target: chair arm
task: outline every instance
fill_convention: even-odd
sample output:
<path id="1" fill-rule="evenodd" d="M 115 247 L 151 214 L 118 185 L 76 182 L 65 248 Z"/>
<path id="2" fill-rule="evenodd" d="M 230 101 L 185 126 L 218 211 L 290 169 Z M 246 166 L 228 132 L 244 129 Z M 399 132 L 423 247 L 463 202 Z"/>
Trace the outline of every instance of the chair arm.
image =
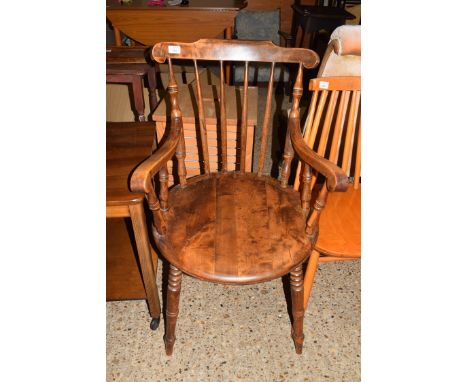
<path id="1" fill-rule="evenodd" d="M 285 42 L 285 47 L 293 47 L 293 37 L 290 33 L 282 31 L 278 31 L 278 33 L 280 36 L 280 37 L 284 38 Z"/>
<path id="2" fill-rule="evenodd" d="M 140 192 L 149 193 L 152 189 L 151 180 L 153 177 L 174 154 L 181 136 L 182 126 L 178 124 L 170 129 L 168 137 L 164 142 L 161 147 L 157 149 L 154 153 L 138 166 L 134 171 L 131 177 L 130 184 L 130 189 L 135 192 Z"/>
<path id="3" fill-rule="evenodd" d="M 315 153 L 312 149 L 308 147 L 304 140 L 300 130 L 300 122 L 298 118 L 290 118 L 289 123 L 289 128 L 291 140 L 294 149 L 300 159 L 325 176 L 328 191 L 346 191 L 348 186 L 348 177 L 344 171 L 332 162 Z"/>

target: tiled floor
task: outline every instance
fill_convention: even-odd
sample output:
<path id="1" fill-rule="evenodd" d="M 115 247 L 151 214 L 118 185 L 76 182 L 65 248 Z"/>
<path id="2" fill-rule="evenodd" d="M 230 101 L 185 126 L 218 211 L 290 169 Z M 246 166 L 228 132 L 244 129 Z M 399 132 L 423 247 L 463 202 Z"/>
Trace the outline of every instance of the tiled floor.
<path id="1" fill-rule="evenodd" d="M 172 358 L 165 355 L 163 339 L 164 323 L 154 332 L 149 329 L 150 318 L 144 301 L 107 302 L 107 381 L 347 381 L 352 382 L 360 380 L 360 261 L 345 262 L 320 264 L 314 287 L 314 292 L 305 316 L 304 327 L 305 340 L 303 354 L 296 355 L 290 333 L 290 320 L 281 279 L 263 284 L 241 287 L 217 285 L 199 281 L 188 276 L 183 276 L 179 318 L 177 324 L 175 349 Z M 158 285 L 161 286 L 161 265 L 158 271 Z"/>

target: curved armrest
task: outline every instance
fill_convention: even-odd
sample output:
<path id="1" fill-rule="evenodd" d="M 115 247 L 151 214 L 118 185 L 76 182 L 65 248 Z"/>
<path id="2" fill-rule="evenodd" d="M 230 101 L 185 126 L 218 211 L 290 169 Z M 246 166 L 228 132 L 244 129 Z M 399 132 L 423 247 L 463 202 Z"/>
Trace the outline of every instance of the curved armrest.
<path id="1" fill-rule="evenodd" d="M 169 135 L 161 147 L 157 149 L 154 153 L 137 167 L 131 176 L 130 185 L 131 190 L 135 192 L 140 192 L 149 193 L 152 187 L 151 183 L 151 179 L 174 154 L 181 135 L 182 126 L 178 124 L 170 129 Z"/>
<path id="2" fill-rule="evenodd" d="M 289 123 L 289 128 L 292 144 L 300 159 L 325 176 L 326 178 L 327 187 L 328 191 L 346 191 L 348 186 L 348 177 L 344 171 L 332 162 L 320 156 L 307 146 L 300 131 L 300 122 L 298 118 L 290 118 Z"/>

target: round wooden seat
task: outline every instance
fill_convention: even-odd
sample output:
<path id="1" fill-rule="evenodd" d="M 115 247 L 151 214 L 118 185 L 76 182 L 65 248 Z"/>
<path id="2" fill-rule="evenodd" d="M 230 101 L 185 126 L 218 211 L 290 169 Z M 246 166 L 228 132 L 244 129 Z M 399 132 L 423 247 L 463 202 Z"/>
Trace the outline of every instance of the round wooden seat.
<path id="1" fill-rule="evenodd" d="M 326 206 L 323 210 L 320 219 L 320 229 L 315 249 L 322 253 L 333 256 L 356 258 L 361 257 L 361 188 L 355 189 L 350 187 L 346 192 L 329 194 Z"/>
<path id="2" fill-rule="evenodd" d="M 287 274 L 310 254 L 312 249 L 311 237 L 305 234 L 305 217 L 301 207 L 299 193 L 290 188 L 282 189 L 277 180 L 248 173 L 215 173 L 190 179 L 185 189 L 177 186 L 171 190 L 169 199 L 170 209 L 166 214 L 167 222 L 167 234 L 159 235 L 153 230 L 158 247 L 169 262 L 185 273 L 204 280 L 229 284 L 247 284 L 267 281 Z"/>

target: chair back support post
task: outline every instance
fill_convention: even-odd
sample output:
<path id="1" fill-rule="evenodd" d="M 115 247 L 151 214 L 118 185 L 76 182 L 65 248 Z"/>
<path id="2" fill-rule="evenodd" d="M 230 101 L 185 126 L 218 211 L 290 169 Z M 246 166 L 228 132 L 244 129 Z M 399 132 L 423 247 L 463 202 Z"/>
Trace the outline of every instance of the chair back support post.
<path id="1" fill-rule="evenodd" d="M 247 129 L 248 107 L 248 76 L 249 62 L 245 61 L 244 75 L 243 92 L 242 114 L 241 121 L 241 139 L 240 162 L 240 172 L 245 173 L 246 152 L 247 134 Z"/>
<path id="2" fill-rule="evenodd" d="M 168 87 L 168 92 L 170 97 L 171 111 L 171 126 L 174 125 L 180 126 L 180 132 L 179 139 L 176 150 L 176 154 L 178 169 L 178 174 L 180 179 L 180 183 L 182 188 L 186 186 L 186 173 L 185 159 L 186 155 L 185 148 L 185 144 L 183 127 L 182 114 L 180 109 L 177 94 L 178 96 L 178 89 L 176 80 L 175 80 L 171 58 L 168 59 L 169 69 L 169 73 L 170 77 Z"/>
<path id="3" fill-rule="evenodd" d="M 199 114 L 200 135 L 202 144 L 203 157 L 204 167 L 205 173 L 210 173 L 210 167 L 208 147 L 208 141 L 205 114 L 202 92 L 201 88 L 199 72 L 196 58 L 193 61 L 195 70 L 195 74 L 197 103 Z"/>
<path id="4" fill-rule="evenodd" d="M 225 89 L 224 66 L 224 61 L 220 59 L 220 115 L 221 141 L 222 149 L 221 147 L 222 157 L 222 171 L 225 172 L 227 171 L 228 162 L 227 155 L 227 123 L 226 110 Z"/>
<path id="5" fill-rule="evenodd" d="M 271 63 L 270 75 L 268 85 L 267 97 L 266 101 L 265 112 L 262 129 L 262 134 L 259 155 L 257 175 L 262 176 L 264 164 L 267 141 L 269 130 L 269 126 L 271 115 L 271 105 L 273 89 L 274 81 L 275 62 Z"/>
<path id="6" fill-rule="evenodd" d="M 303 73 L 302 64 L 300 64 L 295 83 L 293 89 L 293 102 L 291 110 L 289 114 L 288 123 L 288 127 L 286 135 L 285 143 L 281 176 L 281 186 L 286 189 L 289 179 L 291 167 L 291 162 L 294 156 L 294 152 L 291 139 L 290 124 L 294 119 L 297 123 L 300 119 L 299 108 L 299 104 L 302 94 L 302 83 Z"/>

